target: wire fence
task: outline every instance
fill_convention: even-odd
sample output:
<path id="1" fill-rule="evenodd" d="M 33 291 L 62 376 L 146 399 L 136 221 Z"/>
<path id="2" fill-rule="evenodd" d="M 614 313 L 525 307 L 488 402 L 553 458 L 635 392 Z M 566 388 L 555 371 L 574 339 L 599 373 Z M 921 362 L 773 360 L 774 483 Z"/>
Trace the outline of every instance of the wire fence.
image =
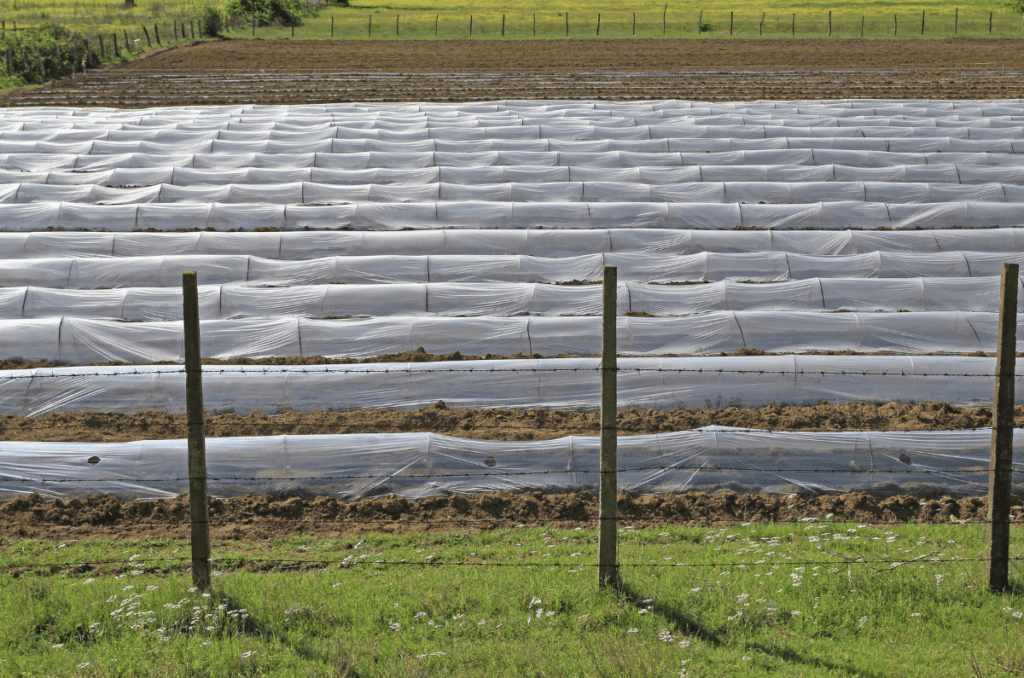
<path id="1" fill-rule="evenodd" d="M 998 12 L 952 9 L 936 11 L 861 14 L 828 11 L 785 13 L 772 12 L 682 10 L 667 6 L 660 11 L 637 11 L 625 10 L 576 12 L 552 11 L 484 11 L 436 12 L 413 10 L 391 13 L 341 10 L 305 19 L 300 27 L 258 26 L 245 17 L 231 16 L 227 22 L 231 31 L 261 37 L 362 40 L 373 39 L 470 39 L 493 40 L 612 38 L 849 38 L 1019 37 L 1024 31 L 1024 16 L 1004 10 Z"/>

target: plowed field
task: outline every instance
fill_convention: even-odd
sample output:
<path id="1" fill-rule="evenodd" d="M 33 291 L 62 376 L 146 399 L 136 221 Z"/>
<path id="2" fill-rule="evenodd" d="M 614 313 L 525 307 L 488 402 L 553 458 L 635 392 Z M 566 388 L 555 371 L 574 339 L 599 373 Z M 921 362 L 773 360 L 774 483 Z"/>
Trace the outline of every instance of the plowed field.
<path id="1" fill-rule="evenodd" d="M 3 105 L 40 105 L 136 107 L 181 105 L 304 104 L 350 101 L 463 101 L 509 99 L 685 99 L 711 101 L 773 99 L 894 98 L 1018 98 L 1023 90 L 1019 71 L 1024 70 L 1024 40 L 957 40 L 937 41 L 805 40 L 577 40 L 502 42 L 470 41 L 357 41 L 229 40 L 167 50 L 123 64 L 6 97 Z"/>

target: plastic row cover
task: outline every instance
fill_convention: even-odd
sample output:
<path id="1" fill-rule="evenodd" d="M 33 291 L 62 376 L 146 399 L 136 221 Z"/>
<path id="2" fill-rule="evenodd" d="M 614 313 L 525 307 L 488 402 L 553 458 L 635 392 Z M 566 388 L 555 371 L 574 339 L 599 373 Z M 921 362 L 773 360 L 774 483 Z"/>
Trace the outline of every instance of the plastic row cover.
<path id="1" fill-rule="evenodd" d="M 415 410 L 441 401 L 456 408 L 597 409 L 600 403 L 599 358 L 532 360 L 479 360 L 452 362 L 295 366 L 204 366 L 204 405 L 209 412 L 240 414 L 365 409 Z M 618 406 L 666 410 L 729 407 L 757 407 L 776 404 L 815 405 L 820 403 L 891 402 L 943 402 L 958 406 L 990 406 L 993 395 L 994 358 L 926 356 L 779 356 L 664 358 L 620 358 L 618 365 Z M 56 412 L 95 411 L 127 413 L 150 410 L 172 413 L 185 413 L 185 373 L 177 366 L 138 366 L 130 367 L 46 368 L 0 372 L 0 415 L 34 417 Z M 1024 368 L 1017 366 L 1016 403 L 1024 405 Z"/>
<path id="2" fill-rule="evenodd" d="M 216 359 L 305 356 L 366 358 L 422 349 L 431 354 L 499 355 L 592 355 L 601 352 L 601 317 L 452 317 L 390 316 L 370 319 L 326 320 L 286 317 L 202 321 L 202 356 Z M 815 351 L 889 352 L 903 354 L 995 351 L 998 314 L 949 312 L 892 313 L 834 313 L 729 311 L 670 318 L 622 317 L 618 319 L 618 353 L 626 355 L 706 355 L 752 349 L 781 353 Z M 184 360 L 182 323 L 176 322 L 129 323 L 106 320 L 58 317 L 29 320 L 0 320 L 5 357 L 82 364 L 119 361 L 137 363 Z M 1024 336 L 1017 345 L 1024 348 Z"/>
<path id="3" fill-rule="evenodd" d="M 310 152 L 308 148 L 290 153 L 270 153 L 244 152 L 225 154 L 195 154 L 176 144 L 170 154 L 144 153 L 122 153 L 111 155 L 78 155 L 70 153 L 18 153 L 0 154 L 0 170 L 34 172 L 61 170 L 97 171 L 124 168 L 169 168 L 174 167 L 227 170 L 250 167 L 261 168 L 292 169 L 313 167 L 340 170 L 392 169 L 419 170 L 443 167 L 474 169 L 505 166 L 630 168 L 637 167 L 748 165 L 765 167 L 774 165 L 839 166 L 880 169 L 903 166 L 964 164 L 1017 167 L 1024 163 L 1024 142 L 960 141 L 961 146 L 980 146 L 959 151 L 888 152 L 882 149 L 843 149 L 852 141 L 824 139 L 813 141 L 814 145 L 830 148 L 738 149 L 739 141 L 690 143 L 706 147 L 684 152 L 648 153 L 629 151 L 532 151 L 420 152 L 397 150 L 388 152 L 336 153 Z M 1011 144 L 1021 145 L 1021 153 L 1011 153 Z M 990 147 L 1005 145 L 1002 153 Z M 877 141 L 868 139 L 857 143 L 863 145 Z M 790 140 L 791 145 L 812 143 Z"/>
<path id="4" fill-rule="evenodd" d="M 809 255 L 783 252 L 703 253 L 689 255 L 671 255 L 615 253 L 548 258 L 519 255 L 442 255 L 408 256 L 393 255 L 328 257 L 298 261 L 286 261 L 242 255 L 178 255 L 120 258 L 81 257 L 77 258 L 0 259 L 0 287 L 31 286 L 82 289 L 138 287 L 179 287 L 182 272 L 195 270 L 201 283 L 209 285 L 256 283 L 264 285 L 373 284 L 461 282 L 599 282 L 605 265 L 617 265 L 620 281 L 657 283 L 717 281 L 726 280 L 772 282 L 818 278 L 879 278 L 980 277 L 1000 275 L 1004 261 L 1024 263 L 1024 253 L 966 252 L 931 252 L 927 253 L 879 252 L 850 255 Z"/>
<path id="5" fill-rule="evenodd" d="M 1024 229 L 873 231 L 743 231 L 632 229 L 552 230 L 548 229 L 508 230 L 445 229 L 414 231 L 244 232 L 145 233 L 61 232 L 0 233 L 0 259 L 59 257 L 127 257 L 169 255 L 254 255 L 265 259 L 302 260 L 331 256 L 486 255 L 526 255 L 542 257 L 561 257 L 600 253 L 683 255 L 707 252 L 729 253 L 782 251 L 797 254 L 828 255 L 903 252 L 923 254 L 937 252 L 1024 252 Z"/>
<path id="6" fill-rule="evenodd" d="M 938 203 L 962 201 L 1024 203 L 1024 186 L 997 183 L 979 184 L 808 181 L 799 183 L 754 181 L 703 181 L 653 185 L 642 183 L 596 179 L 592 181 L 484 183 L 474 185 L 442 183 L 398 185 L 341 185 L 300 182 L 284 184 L 228 184 L 217 186 L 179 186 L 163 184 L 138 188 L 112 188 L 91 184 L 67 185 L 39 184 L 0 184 L 0 203 L 49 203 L 53 202 L 115 204 L 172 203 L 279 204 L 405 203 L 431 201 L 530 203 L 556 202 L 735 203 L 804 204 L 847 201 L 892 203 Z M 730 174 L 745 167 L 723 166 Z M 1019 180 L 1024 184 L 1024 171 L 1022 167 Z"/>
<path id="7" fill-rule="evenodd" d="M 215 126 L 204 125 L 199 129 L 189 122 L 169 127 L 126 127 L 122 122 L 77 129 L 3 130 L 0 134 L 0 152 L 23 152 L 38 143 L 75 145 L 77 152 L 111 153 L 126 149 L 137 150 L 141 143 L 202 145 L 214 153 L 225 143 L 279 142 L 287 143 L 341 140 L 352 143 L 371 142 L 358 150 L 373 150 L 372 142 L 419 142 L 435 150 L 446 150 L 447 142 L 526 140 L 546 140 L 555 148 L 563 141 L 632 141 L 678 139 L 748 139 L 841 137 L 846 138 L 880 137 L 893 139 L 922 138 L 989 140 L 1024 140 L 1022 121 L 981 119 L 976 126 L 936 126 L 933 121 L 912 121 L 906 126 L 875 124 L 879 120 L 846 120 L 844 126 L 829 125 L 829 118 L 743 117 L 736 119 L 687 119 L 676 122 L 632 116 L 598 117 L 525 118 L 520 116 L 466 117 L 454 118 L 388 120 L 381 117 L 324 122 L 319 124 L 293 125 L 286 123 L 238 123 L 225 121 Z"/>
<path id="8" fill-rule="evenodd" d="M 975 496 L 987 490 L 986 464 L 992 431 L 865 432 L 787 433 L 717 427 L 688 431 L 618 438 L 618 491 L 641 494 L 689 492 L 784 493 L 810 494 L 859 490 L 881 495 L 900 493 Z M 474 440 L 427 433 L 212 438 L 207 441 L 208 490 L 214 497 L 299 491 L 349 500 L 387 494 L 415 498 L 456 493 L 546 491 L 597 491 L 601 439 L 576 436 L 545 441 L 514 442 Z M 29 481 L 3 484 L 2 498 L 36 492 L 51 497 L 109 494 L 142 499 L 170 498 L 188 491 L 187 439 L 123 443 L 52 443 L 0 442 L 0 477 Z M 1024 451 L 1024 435 L 1015 430 L 1014 449 Z M 1024 467 L 1014 466 L 1014 490 L 1019 488 Z M 260 478 L 252 481 L 220 480 L 240 476 Z M 84 463 L 97 456 L 99 463 Z"/>
<path id="9" fill-rule="evenodd" d="M 647 184 L 654 186 L 705 181 L 745 181 L 804 183 L 811 182 L 900 182 L 924 184 L 1024 184 L 1024 164 L 1009 166 L 963 162 L 951 162 L 946 164 L 898 165 L 882 167 L 857 167 L 833 164 L 816 165 L 796 164 L 741 165 L 731 164 L 672 166 L 645 165 L 633 167 L 609 167 L 514 165 L 447 166 L 406 169 L 335 169 L 312 166 L 289 168 L 243 166 L 222 168 L 156 167 L 101 169 L 89 171 L 36 171 L 0 170 L 0 183 L 68 186 L 92 184 L 114 187 L 135 187 L 168 184 L 173 186 L 271 184 L 306 182 L 336 186 L 449 184 L 444 190 L 457 190 L 455 186 L 477 186 L 486 184 L 602 181 Z"/>
<path id="10" fill-rule="evenodd" d="M 530 283 L 434 283 L 426 284 L 294 286 L 281 289 L 235 285 L 199 287 L 199 316 L 206 320 L 252 317 L 293 316 L 316 318 L 375 317 L 396 315 L 475 316 L 568 316 L 599 315 L 602 311 L 602 291 L 599 285 L 565 286 Z M 998 277 L 974 278 L 848 279 L 813 279 L 775 283 L 771 285 L 725 282 L 702 285 L 670 286 L 627 283 L 619 284 L 617 313 L 645 313 L 657 316 L 680 315 L 730 310 L 789 311 L 966 311 L 999 312 L 1000 287 Z M 32 287 L 0 288 L 0 319 L 28 319 L 52 317 L 101 318 L 137 321 L 182 319 L 182 298 L 178 289 L 142 287 L 102 290 L 66 290 Z M 1018 306 L 1024 312 L 1024 288 Z"/>
<path id="11" fill-rule="evenodd" d="M 862 229 L 973 228 L 1014 227 L 1024 223 L 1024 212 L 1017 203 L 959 202 L 911 204 L 888 204 L 857 201 L 801 204 L 578 202 L 508 203 L 486 202 L 368 203 L 340 205 L 293 205 L 196 203 L 104 205 L 73 203 L 0 204 L 0 229 L 8 231 L 69 230 L 89 229 L 113 231 L 202 229 L 227 230 L 274 228 L 286 230 L 343 228 L 365 230 L 452 228 L 614 228 L 729 229 L 733 228 L 842 230 L 854 228 Z"/>
<path id="12" fill-rule="evenodd" d="M 243 139 L 198 138 L 162 141 L 137 140 L 133 141 L 0 141 L 0 154 L 66 154 L 103 156 L 130 153 L 144 153 L 157 155 L 266 153 L 273 154 L 310 153 L 402 153 L 531 152 L 691 153 L 796 149 L 835 149 L 905 153 L 967 152 L 1024 153 L 1021 127 L 954 133 L 922 134 L 892 132 L 888 127 L 853 128 L 859 135 L 788 136 L 786 127 L 665 125 L 659 126 L 518 125 L 497 127 L 415 129 L 406 131 L 331 128 L 332 137 L 301 134 L 277 140 L 267 138 Z"/>

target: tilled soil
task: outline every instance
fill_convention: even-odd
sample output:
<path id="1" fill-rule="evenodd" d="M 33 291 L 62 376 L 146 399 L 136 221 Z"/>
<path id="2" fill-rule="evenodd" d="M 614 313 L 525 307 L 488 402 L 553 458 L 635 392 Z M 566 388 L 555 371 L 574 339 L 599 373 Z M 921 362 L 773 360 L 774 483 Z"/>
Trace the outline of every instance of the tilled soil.
<path id="1" fill-rule="evenodd" d="M 285 39 L 216 41 L 167 50 L 120 65 L 4 97 L 0 105 L 43 105 L 141 107 L 175 105 L 304 104 L 356 101 L 367 102 L 428 101 L 443 102 L 518 99 L 684 99 L 708 101 L 833 99 L 838 98 L 1015 98 L 1022 95 L 1020 71 L 1024 69 L 1024 45 L 1020 40 L 978 39 L 885 41 L 859 40 L 693 40 L 409 41 L 294 41 Z"/>
<path id="2" fill-rule="evenodd" d="M 589 492 L 558 494 L 493 492 L 409 500 L 390 495 L 346 503 L 330 497 L 278 499 L 252 495 L 210 500 L 211 536 L 215 539 L 266 540 L 300 533 L 320 538 L 342 537 L 370 533 L 410 533 L 477 532 L 490 529 L 545 525 L 559 528 L 596 527 L 598 508 L 596 498 Z M 673 524 L 713 526 L 755 521 L 795 522 L 812 516 L 876 524 L 912 521 L 932 523 L 983 522 L 988 512 L 985 498 L 918 499 L 904 495 L 878 499 L 862 492 L 806 498 L 780 495 L 709 494 L 695 493 L 635 496 L 619 494 L 618 510 L 622 526 L 644 527 Z M 188 495 L 166 500 L 135 502 L 108 496 L 52 501 L 32 495 L 0 502 L 0 534 L 13 537 L 69 540 L 96 537 L 135 539 L 161 537 L 188 538 Z M 1024 509 L 1017 498 L 1011 511 L 1016 522 L 1024 522 Z"/>
<path id="3" fill-rule="evenodd" d="M 308 413 L 290 412 L 271 417 L 263 414 L 207 414 L 206 436 L 219 437 L 359 433 L 431 432 L 459 437 L 498 440 L 544 440 L 570 435 L 599 435 L 600 425 L 599 413 L 561 410 L 451 409 L 441 402 L 417 411 L 371 410 Z M 962 430 L 990 426 L 992 415 L 989 409 L 958 407 L 943 403 L 928 402 L 910 405 L 902 403 L 788 406 L 667 411 L 630 409 L 617 414 L 620 436 L 685 430 L 712 425 L 791 431 L 900 430 Z M 151 411 L 132 414 L 120 414 L 97 412 L 51 414 L 39 417 L 0 417 L 0 436 L 9 441 L 91 442 L 126 442 L 143 439 L 173 439 L 187 436 L 186 415 Z M 1016 424 L 1024 427 L 1024 405 L 1015 409 Z"/>

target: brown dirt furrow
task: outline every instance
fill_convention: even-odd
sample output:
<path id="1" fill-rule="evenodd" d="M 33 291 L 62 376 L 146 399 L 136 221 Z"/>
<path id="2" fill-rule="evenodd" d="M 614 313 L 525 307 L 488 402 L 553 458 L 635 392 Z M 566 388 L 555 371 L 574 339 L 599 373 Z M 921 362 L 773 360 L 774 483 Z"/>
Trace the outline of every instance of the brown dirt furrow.
<path id="1" fill-rule="evenodd" d="M 580 71 L 614 72 L 823 70 L 872 69 L 899 70 L 939 69 L 996 70 L 1024 68 L 1024 41 L 1009 39 L 956 39 L 940 40 L 791 40 L 623 39 L 609 40 L 483 41 L 463 40 L 441 41 L 328 41 L 243 39 L 202 43 L 191 47 L 169 50 L 116 66 L 116 72 L 160 71 L 168 73 L 255 72 L 296 72 L 335 71 L 381 73 L 527 73 L 550 74 Z"/>
<path id="2" fill-rule="evenodd" d="M 521 526 L 596 527 L 597 499 L 589 492 L 558 494 L 493 492 L 409 500 L 391 495 L 344 503 L 333 498 L 278 498 L 248 495 L 210 502 L 211 534 L 214 539 L 264 540 L 301 533 L 322 539 L 374 533 L 406 533 L 437 534 L 451 531 L 470 532 Z M 984 498 L 919 499 L 907 496 L 876 498 L 861 492 L 807 498 L 779 495 L 704 494 L 693 493 L 634 496 L 620 493 L 617 506 L 622 524 L 639 528 L 667 524 L 716 525 L 755 521 L 797 521 L 805 517 L 833 518 L 874 524 L 912 521 L 933 523 L 984 522 L 988 506 Z M 36 494 L 0 502 L 0 534 L 12 537 L 67 540 L 100 537 L 113 539 L 188 538 L 188 495 L 165 500 L 138 502 L 107 496 L 51 502 Z M 1024 509 L 1016 498 L 1012 510 L 1016 522 L 1024 522 Z"/>
<path id="3" fill-rule="evenodd" d="M 206 435 L 213 437 L 363 433 L 430 432 L 465 438 L 501 440 L 544 440 L 570 435 L 598 435 L 600 418 L 597 412 L 485 409 L 452 409 L 441 403 L 417 411 L 371 410 L 308 413 L 288 412 L 273 417 L 265 415 L 207 414 Z M 619 434 L 630 435 L 687 430 L 704 426 L 719 425 L 746 428 L 797 431 L 894 430 L 961 430 L 990 426 L 992 413 L 986 408 L 965 408 L 932 402 L 915 404 L 889 403 L 820 404 L 813 406 L 776 406 L 668 411 L 631 409 L 618 413 Z M 10 441 L 91 442 L 125 442 L 137 440 L 182 438 L 186 436 L 186 415 L 150 411 L 133 414 L 118 414 L 98 412 L 49 414 L 38 418 L 0 417 L 0 435 Z M 1016 407 L 1016 424 L 1024 427 L 1024 406 Z"/>

